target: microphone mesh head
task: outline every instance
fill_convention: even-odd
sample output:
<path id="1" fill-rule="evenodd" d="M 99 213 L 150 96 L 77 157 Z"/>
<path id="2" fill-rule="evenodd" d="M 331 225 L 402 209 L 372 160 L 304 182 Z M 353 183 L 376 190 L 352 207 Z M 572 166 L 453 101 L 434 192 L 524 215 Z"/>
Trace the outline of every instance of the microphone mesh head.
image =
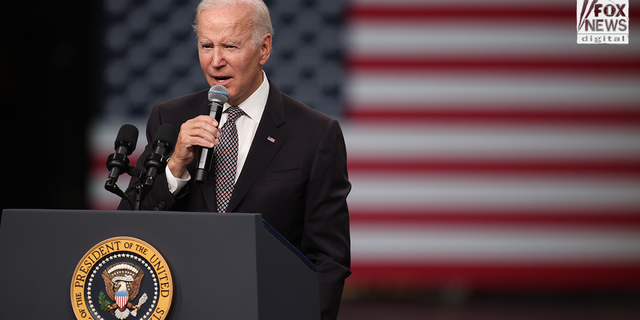
<path id="1" fill-rule="evenodd" d="M 127 156 L 131 154 L 131 153 L 136 147 L 139 132 L 136 127 L 130 124 L 124 124 L 120 129 L 116 138 L 115 144 L 116 148 L 120 145 L 124 145 L 129 147 Z"/>
<path id="2" fill-rule="evenodd" d="M 174 147 L 177 141 L 178 133 L 177 129 L 173 126 L 169 124 L 162 124 L 158 129 L 153 139 L 154 144 L 160 141 L 165 143 L 169 145 L 171 149 Z"/>
<path id="3" fill-rule="evenodd" d="M 223 104 L 228 100 L 229 96 L 228 91 L 224 86 L 220 85 L 215 85 L 210 88 L 210 89 L 208 93 L 208 100 L 211 101 L 218 101 L 222 104 Z"/>

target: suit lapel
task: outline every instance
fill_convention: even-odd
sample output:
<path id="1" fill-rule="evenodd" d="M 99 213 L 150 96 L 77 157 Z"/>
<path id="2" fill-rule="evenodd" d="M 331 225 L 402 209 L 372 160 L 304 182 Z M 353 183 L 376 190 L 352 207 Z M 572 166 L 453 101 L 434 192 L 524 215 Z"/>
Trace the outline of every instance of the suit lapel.
<path id="1" fill-rule="evenodd" d="M 264 112 L 254 138 L 248 155 L 228 205 L 227 211 L 232 213 L 266 169 L 281 147 L 285 142 L 287 138 L 283 125 L 286 122 L 281 94 L 270 80 L 270 90 Z"/>

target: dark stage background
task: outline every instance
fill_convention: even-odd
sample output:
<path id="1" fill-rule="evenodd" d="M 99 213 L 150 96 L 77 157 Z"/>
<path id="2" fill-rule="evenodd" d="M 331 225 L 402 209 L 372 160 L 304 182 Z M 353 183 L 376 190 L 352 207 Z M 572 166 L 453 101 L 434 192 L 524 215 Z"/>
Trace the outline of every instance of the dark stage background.
<path id="1" fill-rule="evenodd" d="M 88 153 L 87 142 L 88 126 L 96 106 L 95 91 L 99 83 L 96 62 L 97 46 L 100 42 L 97 34 L 99 10 L 99 4 L 94 1 L 69 1 L 65 2 L 43 1 L 24 2 L 16 1 L 3 10 L 1 63 L 2 91 L 4 151 L 3 170 L 7 182 L 2 189 L 2 208 L 84 208 L 88 207 L 87 192 Z"/>

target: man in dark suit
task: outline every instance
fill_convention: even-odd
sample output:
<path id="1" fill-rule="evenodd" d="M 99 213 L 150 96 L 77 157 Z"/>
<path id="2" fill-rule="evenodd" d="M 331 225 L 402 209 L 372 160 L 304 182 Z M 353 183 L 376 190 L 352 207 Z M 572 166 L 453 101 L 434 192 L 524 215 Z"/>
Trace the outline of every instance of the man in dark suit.
<path id="1" fill-rule="evenodd" d="M 154 185 L 141 204 L 141 210 L 206 211 L 261 213 L 263 218 L 312 261 L 318 268 L 320 303 L 323 319 L 336 319 L 344 282 L 350 273 L 350 253 L 349 220 L 346 199 L 351 187 L 348 179 L 346 165 L 346 150 L 343 135 L 338 122 L 281 93 L 267 78 L 262 69 L 270 55 L 273 32 L 267 8 L 261 0 L 244 0 L 228 5 L 205 0 L 198 7 L 195 26 L 198 36 L 198 48 L 201 67 L 210 86 L 223 85 L 229 90 L 229 96 L 219 125 L 209 114 L 207 90 L 164 102 L 154 107 L 147 125 L 147 140 L 151 140 L 161 124 L 170 124 L 180 129 L 175 149 L 168 162 L 166 170 L 158 176 Z M 216 178 L 212 172 L 205 183 L 198 183 L 191 179 L 195 172 L 201 147 L 211 148 L 218 145 L 220 140 L 227 139 L 218 127 L 224 131 L 230 112 L 236 107 L 242 110 L 235 123 L 237 127 L 237 159 L 233 161 L 235 179 L 229 201 L 221 207 L 221 191 L 216 192 Z M 151 145 L 147 145 L 137 165 L 142 168 L 147 155 L 153 151 Z M 132 198 L 139 180 L 133 178 L 126 193 Z M 120 203 L 120 209 L 131 209 L 127 201 Z"/>

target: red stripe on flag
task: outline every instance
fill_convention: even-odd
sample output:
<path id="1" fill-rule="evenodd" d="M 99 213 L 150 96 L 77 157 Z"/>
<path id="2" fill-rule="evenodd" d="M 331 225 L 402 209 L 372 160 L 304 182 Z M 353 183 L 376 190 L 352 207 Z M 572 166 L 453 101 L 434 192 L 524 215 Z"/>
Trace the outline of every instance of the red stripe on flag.
<path id="1" fill-rule="evenodd" d="M 397 288 L 425 290 L 430 289 L 457 288 L 463 290 L 598 290 L 604 289 L 631 290 L 636 291 L 640 290 L 640 264 L 600 265 L 581 264 L 577 265 L 507 265 L 503 264 L 489 265 L 455 265 L 435 264 L 431 265 L 385 264 L 364 264 L 354 261 L 351 268 L 353 273 L 347 280 L 346 285 L 347 289 L 361 288 L 366 289 L 380 289 Z"/>
<path id="2" fill-rule="evenodd" d="M 619 124 L 640 124 L 640 105 L 632 105 L 628 106 L 616 105 L 617 110 L 588 110 L 567 106 L 558 108 L 567 110 L 549 111 L 545 110 L 533 111 L 519 111 L 523 106 L 515 107 L 511 110 L 503 111 L 493 111 L 494 106 L 479 107 L 475 110 L 465 110 L 463 106 L 395 106 L 391 109 L 387 106 L 376 106 L 370 105 L 364 106 L 352 105 L 345 108 L 345 116 L 360 121 L 395 120 L 419 121 L 423 120 L 438 121 L 470 121 L 479 123 L 483 121 L 493 121 L 546 123 L 554 122 L 559 124 L 566 123 L 580 123 Z M 545 109 L 554 109 L 553 107 L 545 106 Z"/>
<path id="3" fill-rule="evenodd" d="M 536 21 L 542 25 L 552 22 L 564 22 L 576 25 L 576 7 L 573 3 L 559 2 L 553 4 L 547 3 L 543 5 L 534 4 L 530 5 L 520 5 L 516 3 L 511 3 L 507 5 L 494 5 L 483 3 L 476 5 L 471 4 L 462 6 L 450 5 L 443 1 L 440 5 L 400 4 L 394 4 L 391 0 L 388 4 L 354 4 L 347 7 L 346 14 L 349 21 L 368 20 L 382 21 L 389 20 L 396 20 L 405 21 L 409 20 L 420 21 L 464 20 L 477 19 L 521 22 L 525 20 Z M 637 16 L 640 12 L 640 6 L 629 6 L 629 16 Z"/>
<path id="4" fill-rule="evenodd" d="M 348 166 L 349 172 L 395 172 L 399 173 L 408 172 L 491 172 L 511 173 L 542 172 L 564 174 L 587 174 L 591 175 L 600 174 L 622 174 L 627 177 L 631 175 L 637 175 L 640 179 L 640 159 L 633 159 L 602 161 L 593 161 L 574 159 L 570 161 L 547 162 L 543 161 L 521 161 L 517 160 L 507 161 L 492 161 L 455 159 L 435 160 L 399 160 L 365 159 L 355 156 L 348 160 Z"/>
<path id="5" fill-rule="evenodd" d="M 506 70 L 521 73 L 530 71 L 539 72 L 547 71 L 560 72 L 570 71 L 582 73 L 614 73 L 618 75 L 640 72 L 640 59 L 624 55 L 619 57 L 612 54 L 605 58 L 599 56 L 564 58 L 551 57 L 545 58 L 539 56 L 535 57 L 515 57 L 511 56 L 496 58 L 477 59 L 472 57 L 460 58 L 434 57 L 396 57 L 392 59 L 388 57 L 349 56 L 345 62 L 346 69 L 371 70 L 388 70 L 394 72 L 406 70 L 417 71 L 432 71 L 437 70 L 454 71 L 458 70 L 467 71 L 483 71 L 494 72 Z"/>
<path id="6" fill-rule="evenodd" d="M 518 173 L 529 172 L 573 173 L 604 174 L 618 174 L 633 175 L 640 174 L 640 159 L 629 158 L 622 160 L 598 161 L 591 161 L 580 159 L 572 159 L 565 161 L 546 162 L 541 160 L 535 161 L 523 161 L 519 160 L 505 161 L 490 161 L 476 160 L 468 161 L 457 159 L 433 160 L 422 159 L 410 160 L 405 159 L 401 160 L 366 159 L 358 158 L 356 153 L 348 161 L 349 172 L 367 171 L 384 172 L 474 172 L 487 172 L 491 171 L 500 172 L 514 172 Z M 103 160 L 107 157 L 92 157 L 92 172 L 105 173 L 105 180 L 108 172 Z M 135 163 L 136 159 L 132 159 L 131 163 Z"/>
<path id="7" fill-rule="evenodd" d="M 393 223 L 414 225 L 421 224 L 429 225 L 436 224 L 467 225 L 489 225 L 498 227 L 502 225 L 515 225 L 538 226 L 542 225 L 578 227 L 621 227 L 635 229 L 640 228 L 640 209 L 632 212 L 623 212 L 613 209 L 602 212 L 572 212 L 568 211 L 546 212 L 505 212 L 501 210 L 492 211 L 485 207 L 480 212 L 471 210 L 458 212 L 446 212 L 435 210 L 429 210 L 408 212 L 395 210 L 390 213 L 373 213 L 363 208 L 355 207 L 350 210 L 350 221 L 355 225 L 366 223 L 384 224 Z"/>
<path id="8" fill-rule="evenodd" d="M 356 5 L 348 7 L 346 13 L 350 20 L 359 20 L 363 19 L 380 21 L 385 20 L 415 20 L 454 19 L 476 19 L 478 18 L 490 20 L 514 20 L 518 21 L 527 20 L 533 20 L 549 22 L 553 20 L 568 21 L 575 23 L 576 15 L 576 6 L 563 4 L 545 6 L 535 5 L 527 6 L 523 5 L 519 6 L 476 5 L 462 6 L 451 6 L 441 5 L 437 6 L 421 5 L 405 5 L 399 4 L 381 5 Z"/>

